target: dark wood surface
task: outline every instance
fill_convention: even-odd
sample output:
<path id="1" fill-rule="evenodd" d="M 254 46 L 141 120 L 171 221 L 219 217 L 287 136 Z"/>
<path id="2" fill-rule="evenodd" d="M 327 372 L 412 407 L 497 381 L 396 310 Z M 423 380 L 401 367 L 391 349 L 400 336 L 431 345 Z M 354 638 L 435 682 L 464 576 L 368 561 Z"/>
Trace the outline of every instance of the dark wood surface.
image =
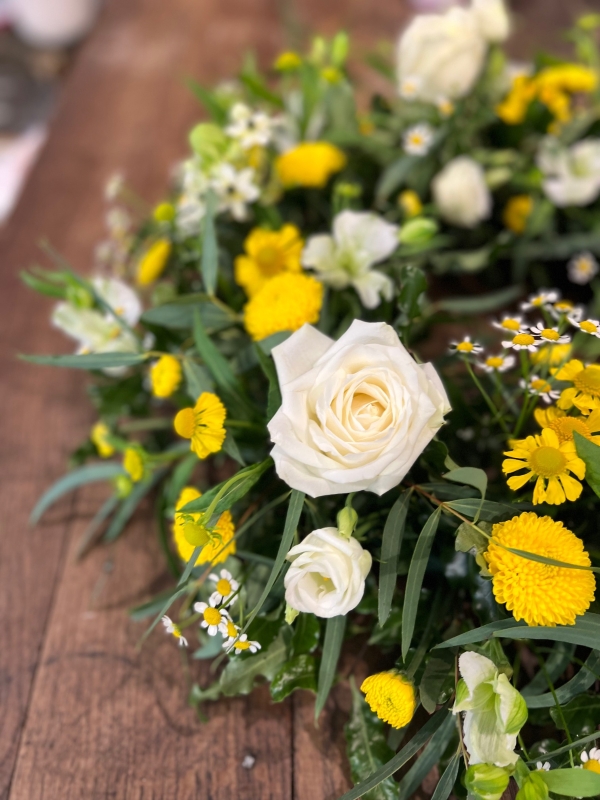
<path id="1" fill-rule="evenodd" d="M 347 697 L 338 689 L 318 730 L 313 726 L 311 697 L 296 693 L 284 704 L 272 705 L 263 689 L 246 698 L 223 701 L 207 709 L 209 721 L 202 726 L 186 704 L 187 670 L 171 640 L 156 632 L 140 655 L 135 646 L 142 629 L 127 618 L 126 609 L 165 586 L 168 581 L 149 512 L 139 516 L 113 548 L 96 548 L 81 564 L 74 561 L 77 542 L 100 498 L 98 490 L 85 491 L 57 505 L 38 528 L 29 529 L 26 518 L 40 492 L 64 471 L 67 454 L 85 434 L 92 420 L 81 372 L 32 367 L 14 359 L 17 352 L 60 352 L 69 349 L 63 337 L 48 326 L 49 303 L 21 287 L 16 274 L 41 258 L 36 242 L 46 236 L 78 270 L 90 270 L 94 244 L 103 236 L 103 185 L 111 173 L 120 168 L 141 195 L 155 202 L 166 189 L 170 168 L 185 152 L 186 133 L 200 112 L 182 82 L 189 75 L 208 83 L 233 75 L 245 50 L 253 48 L 264 65 L 286 44 L 286 32 L 313 29 L 332 34 L 342 23 L 350 32 L 359 53 L 380 39 L 395 36 L 408 12 L 403 0 L 295 0 L 108 0 L 97 28 L 81 50 L 65 86 L 48 141 L 10 224 L 0 233 L 0 335 L 2 387 L 0 413 L 0 800 L 193 800 L 332 800 L 350 786 L 342 737 Z M 520 0 L 522 14 L 515 52 L 522 56 L 532 50 L 526 35 L 528 15 L 540 12 L 541 0 Z M 565 14 L 562 0 L 544 0 L 544 35 L 553 29 L 548 14 Z M 251 771 L 241 766 L 248 753 L 257 759 Z"/>

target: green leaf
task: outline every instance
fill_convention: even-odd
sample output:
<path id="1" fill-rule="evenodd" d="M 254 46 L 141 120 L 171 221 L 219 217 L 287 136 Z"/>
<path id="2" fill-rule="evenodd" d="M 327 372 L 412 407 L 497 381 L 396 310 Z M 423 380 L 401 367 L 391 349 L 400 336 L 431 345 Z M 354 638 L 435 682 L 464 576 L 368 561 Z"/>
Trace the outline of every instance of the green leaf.
<path id="1" fill-rule="evenodd" d="M 517 626 L 526 627 L 525 623 L 519 623 L 515 622 L 514 618 L 509 618 L 492 622 L 449 639 L 436 645 L 433 649 L 441 649 L 451 647 L 461 647 L 467 644 L 475 643 L 489 639 L 498 631 L 501 637 L 503 630 L 513 629 Z"/>
<path id="2" fill-rule="evenodd" d="M 306 613 L 301 613 L 298 617 L 294 625 L 294 630 L 291 643 L 291 656 L 307 653 L 313 653 L 316 649 L 319 643 L 321 627 L 319 620 L 314 614 Z"/>
<path id="3" fill-rule="evenodd" d="M 381 563 L 379 575 L 378 618 L 380 627 L 384 625 L 389 615 L 397 579 L 398 562 L 405 526 L 406 518 L 412 490 L 409 490 L 401 493 L 389 512 L 383 531 L 381 553 Z"/>
<path id="4" fill-rule="evenodd" d="M 581 732 L 588 724 L 593 728 L 596 724 L 598 719 L 600 719 L 600 697 L 583 694 L 576 697 L 565 705 L 561 704 L 561 713 L 558 713 L 558 709 L 554 707 L 550 709 L 550 714 L 554 722 L 558 729 L 573 732 L 577 731 Z"/>
<path id="5" fill-rule="evenodd" d="M 206 642 L 192 653 L 191 657 L 196 660 L 208 660 L 217 657 L 222 651 L 222 647 L 223 641 L 221 636 L 216 636 L 212 637 L 208 637 Z"/>
<path id="6" fill-rule="evenodd" d="M 442 696 L 452 691 L 455 683 L 455 658 L 450 654 L 442 653 L 438 656 L 430 657 L 426 665 L 419 687 L 419 694 L 422 705 L 430 715 L 434 712 Z M 442 703 L 448 698 L 444 697 Z"/>
<path id="7" fill-rule="evenodd" d="M 184 330 L 193 328 L 194 316 L 198 312 L 205 328 L 210 332 L 215 332 L 230 327 L 234 323 L 233 312 L 231 316 L 223 309 L 207 299 L 203 301 L 187 302 L 169 302 L 148 310 L 142 315 L 141 320 L 144 324 L 162 327 L 175 330 Z M 187 301 L 192 295 L 183 295 Z"/>
<path id="8" fill-rule="evenodd" d="M 259 346 L 255 344 L 254 348 L 260 365 L 269 382 L 267 409 L 267 421 L 270 421 L 281 405 L 282 400 L 277 373 L 273 359 L 264 353 L 263 349 Z"/>
<path id="9" fill-rule="evenodd" d="M 242 467 L 247 466 L 240 452 L 237 444 L 231 430 L 227 430 L 226 436 L 223 442 L 222 449 L 228 456 L 239 463 Z"/>
<path id="10" fill-rule="evenodd" d="M 431 800 L 447 800 L 451 793 L 455 783 L 461 761 L 460 753 L 457 753 L 449 763 L 439 781 L 431 798 Z"/>
<path id="11" fill-rule="evenodd" d="M 415 625 L 422 584 L 441 513 L 442 508 L 438 507 L 425 524 L 418 538 L 411 561 L 408 574 L 402 616 L 402 656 L 405 660 L 411 644 Z"/>
<path id="12" fill-rule="evenodd" d="M 143 354 L 120 352 L 113 353 L 99 353 L 41 356 L 43 355 L 19 355 L 21 359 L 28 362 L 43 365 L 91 370 L 100 370 L 108 368 L 132 366 L 143 363 L 147 357 Z"/>
<path id="13" fill-rule="evenodd" d="M 460 467 L 450 471 L 442 476 L 446 480 L 457 483 L 469 485 L 477 489 L 481 495 L 481 501 L 480 508 L 474 517 L 474 523 L 478 520 L 487 490 L 487 484 L 488 482 L 486 473 L 481 469 L 470 467 Z"/>
<path id="14" fill-rule="evenodd" d="M 140 644 L 144 642 L 169 609 L 174 602 L 186 592 L 188 587 L 184 586 L 179 588 L 167 598 L 149 627 L 144 633 L 140 640 Z"/>
<path id="15" fill-rule="evenodd" d="M 216 197 L 213 190 L 210 188 L 206 195 L 206 210 L 203 221 L 202 242 L 202 250 L 200 270 L 203 278 L 205 288 L 209 295 L 214 295 L 217 283 L 218 267 L 218 245 L 215 232 L 214 217 L 216 205 Z"/>
<path id="16" fill-rule="evenodd" d="M 323 650 L 319 672 L 317 698 L 315 704 L 315 720 L 317 720 L 326 702 L 334 680 L 343 640 L 346 623 L 346 616 L 341 615 L 327 619 L 324 639 Z"/>
<path id="17" fill-rule="evenodd" d="M 34 525 L 40 520 L 45 511 L 49 508 L 61 497 L 65 494 L 89 483 L 108 480 L 124 473 L 121 463 L 111 462 L 102 462 L 83 466 L 68 473 L 60 479 L 47 490 L 37 502 L 30 516 L 30 524 Z"/>
<path id="18" fill-rule="evenodd" d="M 586 468 L 585 480 L 599 498 L 600 496 L 600 447 L 579 434 L 578 432 L 574 431 L 574 439 L 578 456 L 585 462 Z"/>
<path id="19" fill-rule="evenodd" d="M 280 331 L 278 332 L 258 341 L 256 344 L 266 355 L 270 355 L 274 347 L 284 342 L 292 335 L 292 331 Z"/>
<path id="20" fill-rule="evenodd" d="M 438 763 L 456 729 L 456 722 L 451 714 L 444 721 L 438 730 L 433 734 L 430 740 L 417 760 L 402 779 L 398 787 L 398 800 L 408 800 L 416 791 L 433 766 Z"/>
<path id="21" fill-rule="evenodd" d="M 481 531 L 468 522 L 461 523 L 457 529 L 455 544 L 455 550 L 461 552 L 470 552 L 473 548 L 478 554 L 488 548 L 488 539 L 480 532 L 491 533 L 491 523 L 482 522 L 480 521 L 478 525 Z"/>
<path id="22" fill-rule="evenodd" d="M 600 738 L 600 732 L 597 731 L 584 737 L 579 738 L 568 744 L 547 753 L 548 757 L 554 758 L 576 748 L 581 747 L 597 740 Z M 526 763 L 530 766 L 534 766 L 537 760 L 537 758 Z"/>
<path id="23" fill-rule="evenodd" d="M 200 497 L 188 503 L 179 510 L 187 514 L 202 512 L 206 511 L 216 497 L 226 484 L 231 483 L 230 489 L 222 495 L 214 510 L 214 515 L 219 515 L 230 508 L 247 494 L 250 489 L 255 485 L 263 474 L 272 465 L 272 460 L 268 458 L 263 461 L 243 468 L 234 476 L 237 480 L 233 482 L 229 479 L 212 488 Z"/>
<path id="24" fill-rule="evenodd" d="M 119 499 L 117 495 L 112 495 L 103 503 L 94 516 L 81 537 L 76 550 L 76 559 L 82 558 L 93 541 L 98 531 L 102 525 L 111 515 L 115 510 L 119 504 Z"/>
<path id="25" fill-rule="evenodd" d="M 211 91 L 207 89 L 193 79 L 187 78 L 185 81 L 186 85 L 196 98 L 203 106 L 213 120 L 219 125 L 224 126 L 227 120 L 227 111 L 218 102 Z"/>
<path id="26" fill-rule="evenodd" d="M 357 800 L 384 780 L 391 776 L 410 760 L 444 722 L 447 718 L 449 713 L 447 709 L 442 709 L 432 716 L 403 748 L 391 759 L 384 765 L 376 770 L 371 776 L 357 785 L 351 790 L 343 795 L 339 800 Z"/>
<path id="27" fill-rule="evenodd" d="M 477 315 L 492 312 L 503 308 L 512 303 L 523 294 L 523 287 L 518 286 L 510 286 L 500 290 L 485 294 L 479 294 L 475 297 L 446 298 L 436 302 L 432 306 L 432 310 L 437 311 L 444 311 L 456 314 Z"/>
<path id="28" fill-rule="evenodd" d="M 186 381 L 188 394 L 195 403 L 199 397 L 203 392 L 214 392 L 214 384 L 208 372 L 201 366 L 197 364 L 190 358 L 184 356 L 183 363 L 183 369 Z"/>
<path id="29" fill-rule="evenodd" d="M 555 690 L 558 701 L 562 705 L 568 702 L 574 697 L 589 689 L 598 678 L 600 671 L 600 650 L 593 650 L 586 660 L 585 664 L 575 676 L 562 686 Z M 545 694 L 537 696 L 526 696 L 526 700 L 528 708 L 544 708 L 553 707 L 555 704 L 553 693 L 549 692 Z"/>
<path id="30" fill-rule="evenodd" d="M 131 492 L 124 500 L 113 517 L 105 533 L 103 538 L 105 542 L 114 541 L 120 534 L 136 510 L 141 501 L 162 479 L 166 473 L 167 469 L 159 469 L 152 474 L 151 478 L 135 484 Z"/>
<path id="31" fill-rule="evenodd" d="M 317 687 L 315 658 L 310 654 L 301 654 L 284 663 L 272 680 L 270 687 L 271 697 L 276 702 L 280 702 L 297 689 L 303 689 L 316 692 Z"/>
<path id="32" fill-rule="evenodd" d="M 485 500 L 483 503 L 478 498 L 465 498 L 448 502 L 446 505 L 463 515 L 473 518 L 478 514 L 480 519 L 487 521 L 497 521 L 503 517 L 514 516 L 522 510 L 522 505 L 499 503 Z"/>
<path id="33" fill-rule="evenodd" d="M 66 287 L 42 279 L 30 273 L 23 271 L 19 273 L 21 280 L 30 288 L 39 293 L 48 296 L 56 298 L 64 299 L 66 295 Z"/>
<path id="34" fill-rule="evenodd" d="M 559 641 L 568 642 L 593 649 L 597 647 L 600 640 L 600 615 L 589 612 L 577 618 L 575 625 L 569 626 L 541 627 L 515 626 L 501 631 L 497 631 L 492 635 L 515 639 L 526 639 Z"/>
<path id="35" fill-rule="evenodd" d="M 562 675 L 569 664 L 575 651 L 575 646 L 571 644 L 560 642 L 556 642 L 553 646 L 552 651 L 546 659 L 545 670 L 540 669 L 533 679 L 525 686 L 520 691 L 525 698 L 530 698 L 536 695 L 540 695 L 548 690 L 547 676 L 553 683 Z M 552 701 L 551 705 L 555 705 Z"/>
<path id="36" fill-rule="evenodd" d="M 540 771 L 540 776 L 546 784 L 550 792 L 561 795 L 579 798 L 588 797 L 597 797 L 600 793 L 600 775 L 589 770 L 573 768 L 566 768 L 547 771 Z"/>
<path id="37" fill-rule="evenodd" d="M 386 744 L 385 725 L 370 709 L 356 686 L 353 677 L 350 682 L 352 697 L 352 707 L 350 719 L 345 728 L 346 748 L 351 770 L 352 780 L 357 783 L 366 778 L 380 768 L 394 756 L 394 752 Z M 397 800 L 397 785 L 392 777 L 388 777 L 372 790 L 363 795 L 363 800 Z"/>
<path id="38" fill-rule="evenodd" d="M 247 71 L 240 74 L 239 79 L 254 96 L 259 100 L 263 100 L 273 105 L 280 110 L 284 110 L 284 104 L 282 99 L 268 88 L 266 84 L 259 75 Z"/>
<path id="39" fill-rule="evenodd" d="M 387 167 L 383 172 L 378 182 L 376 189 L 376 195 L 379 203 L 383 202 L 404 183 L 409 174 L 418 161 L 418 157 L 407 155 L 403 155 Z"/>
<path id="40" fill-rule="evenodd" d="M 182 489 L 188 484 L 195 468 L 198 463 L 198 459 L 195 453 L 190 453 L 182 459 L 173 471 L 165 494 L 165 503 L 167 507 L 174 507 L 180 494 Z"/>
<path id="41" fill-rule="evenodd" d="M 271 682 L 286 659 L 286 643 L 281 633 L 268 649 L 247 657 L 233 656 L 221 675 L 219 682 L 219 690 L 226 696 L 233 696 L 243 694 L 248 694 L 252 691 L 256 677 L 262 676 Z"/>

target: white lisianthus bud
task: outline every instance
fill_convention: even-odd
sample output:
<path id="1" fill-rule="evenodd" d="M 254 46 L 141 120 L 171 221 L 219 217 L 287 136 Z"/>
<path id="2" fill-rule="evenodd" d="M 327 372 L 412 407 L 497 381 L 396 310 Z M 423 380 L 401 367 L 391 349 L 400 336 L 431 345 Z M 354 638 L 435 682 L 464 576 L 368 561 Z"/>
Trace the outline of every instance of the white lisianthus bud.
<path id="1" fill-rule="evenodd" d="M 510 20 L 503 0 L 473 0 L 472 8 L 483 36 L 489 41 L 494 43 L 501 42 L 507 39 L 510 33 Z"/>
<path id="2" fill-rule="evenodd" d="M 363 596 L 366 577 L 370 570 L 372 561 L 371 555 L 353 538 L 348 539 L 341 535 L 337 528 L 329 527 L 313 531 L 299 544 L 293 547 L 286 556 L 291 565 L 285 577 L 286 604 L 299 611 L 311 613 L 323 618 L 344 615 L 357 606 Z"/>
<path id="3" fill-rule="evenodd" d="M 441 215 L 446 221 L 459 227 L 472 228 L 490 216 L 492 207 L 492 199 L 486 183 L 485 174 L 481 166 L 471 158 L 467 156 L 459 156 L 451 161 L 437 174 L 432 183 L 433 197 Z"/>

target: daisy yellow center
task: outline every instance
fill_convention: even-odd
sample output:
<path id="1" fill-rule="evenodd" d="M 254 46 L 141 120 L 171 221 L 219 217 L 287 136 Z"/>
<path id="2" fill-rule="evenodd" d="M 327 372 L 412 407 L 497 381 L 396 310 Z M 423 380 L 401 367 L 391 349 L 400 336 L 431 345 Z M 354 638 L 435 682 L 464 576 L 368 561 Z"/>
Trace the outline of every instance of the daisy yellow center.
<path id="1" fill-rule="evenodd" d="M 513 340 L 513 344 L 517 345 L 528 346 L 534 344 L 535 340 L 533 336 L 526 333 L 522 333 L 515 336 Z"/>
<path id="2" fill-rule="evenodd" d="M 235 643 L 235 648 L 238 650 L 245 650 L 249 648 L 251 643 L 247 640 L 243 641 L 239 641 Z"/>
<path id="3" fill-rule="evenodd" d="M 498 356 L 486 358 L 486 365 L 490 367 L 495 369 L 499 369 L 503 365 L 504 359 Z"/>
<path id="4" fill-rule="evenodd" d="M 228 620 L 227 623 L 227 635 L 232 638 L 236 637 L 238 632 L 236 627 L 234 623 L 230 620 Z"/>
<path id="5" fill-rule="evenodd" d="M 512 318 L 507 318 L 502 321 L 501 326 L 506 329 L 512 331 L 518 331 L 520 327 L 520 323 L 519 320 Z"/>
<path id="6" fill-rule="evenodd" d="M 573 309 L 573 303 L 566 301 L 561 301 L 556 303 L 555 303 L 554 307 L 556 311 L 563 313 L 567 313 Z"/>
<path id="7" fill-rule="evenodd" d="M 553 329 L 543 329 L 541 332 L 541 336 L 546 339 L 552 341 L 557 341 L 560 337 L 559 333 Z"/>
<path id="8" fill-rule="evenodd" d="M 580 418 L 567 416 L 554 419 L 549 426 L 557 434 L 560 444 L 573 438 L 573 432 L 575 431 L 586 438 L 591 438 L 591 431 L 588 425 Z"/>
<path id="9" fill-rule="evenodd" d="M 583 369 L 580 373 L 576 375 L 573 381 L 574 385 L 582 392 L 589 394 L 595 397 L 600 397 L 600 366 L 592 365 Z"/>
<path id="10" fill-rule="evenodd" d="M 580 322 L 580 327 L 584 332 L 591 333 L 596 333 L 598 326 L 594 323 L 588 320 Z"/>
<path id="11" fill-rule="evenodd" d="M 532 389 L 536 392 L 547 392 L 551 390 L 550 384 L 546 381 L 542 379 L 535 379 L 537 380 L 532 380 L 530 385 Z"/>
<path id="12" fill-rule="evenodd" d="M 548 478 L 557 476 L 563 472 L 567 462 L 566 458 L 560 450 L 556 448 L 548 446 L 542 446 L 533 451 L 529 457 L 529 463 L 533 471 L 537 474 L 543 477 Z"/>
<path id="13" fill-rule="evenodd" d="M 182 635 L 180 627 L 177 625 L 173 624 L 172 629 L 172 635 L 176 638 L 180 639 Z"/>
<path id="14" fill-rule="evenodd" d="M 461 342 L 456 346 L 456 350 L 460 352 L 464 352 L 469 353 L 473 351 L 474 347 L 473 343 L 469 342 Z"/>
<path id="15" fill-rule="evenodd" d="M 419 133 L 412 133 L 409 138 L 410 143 L 413 145 L 419 146 L 423 144 L 424 142 L 424 137 Z"/>
<path id="16" fill-rule="evenodd" d="M 217 582 L 216 587 L 217 591 L 223 596 L 228 596 L 232 592 L 232 588 L 231 583 L 226 579 L 222 578 Z"/>
<path id="17" fill-rule="evenodd" d="M 211 626 L 220 624 L 221 619 L 221 614 L 216 608 L 209 607 L 203 612 L 204 620 Z"/>
<path id="18" fill-rule="evenodd" d="M 583 765 L 583 769 L 599 774 L 600 774 L 600 761 L 591 758 Z"/>
<path id="19" fill-rule="evenodd" d="M 260 249 L 255 258 L 262 272 L 266 275 L 272 276 L 281 271 L 282 263 L 281 253 L 278 248 L 267 245 Z"/>

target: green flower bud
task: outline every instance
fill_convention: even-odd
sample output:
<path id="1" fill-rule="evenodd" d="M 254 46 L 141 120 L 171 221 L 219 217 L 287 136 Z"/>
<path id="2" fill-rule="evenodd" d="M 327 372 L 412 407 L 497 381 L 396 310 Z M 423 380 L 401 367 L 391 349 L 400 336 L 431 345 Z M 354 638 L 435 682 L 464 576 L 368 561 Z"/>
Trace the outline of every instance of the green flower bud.
<path id="1" fill-rule="evenodd" d="M 76 285 L 69 285 L 66 290 L 66 297 L 67 301 L 77 308 L 84 309 L 88 309 L 92 307 L 94 303 L 93 296 L 83 287 Z"/>
<path id="2" fill-rule="evenodd" d="M 323 64 L 325 60 L 327 51 L 327 45 L 325 39 L 322 37 L 318 36 L 313 39 L 310 57 L 311 60 L 318 65 Z"/>
<path id="3" fill-rule="evenodd" d="M 211 123 L 200 123 L 194 127 L 190 133 L 189 138 L 190 144 L 195 153 L 199 155 L 208 165 L 216 162 L 222 159 L 228 147 L 228 143 L 226 135 L 220 127 Z"/>
<path id="4" fill-rule="evenodd" d="M 351 538 L 358 520 L 358 513 L 350 506 L 346 506 L 337 514 L 337 524 L 340 534 L 346 538 Z"/>
<path id="5" fill-rule="evenodd" d="M 349 50 L 349 36 L 344 32 L 338 32 L 332 41 L 331 58 L 333 64 L 338 67 L 342 67 L 346 61 Z"/>
<path id="6" fill-rule="evenodd" d="M 193 521 L 189 521 L 184 523 L 183 530 L 184 537 L 188 543 L 194 547 L 202 547 L 210 541 L 210 537 L 205 527 Z"/>
<path id="7" fill-rule="evenodd" d="M 464 782 L 470 800 L 499 800 L 509 784 L 510 774 L 504 769 L 488 764 L 477 764 L 469 767 L 465 774 Z"/>
<path id="8" fill-rule="evenodd" d="M 591 13 L 584 15 L 578 19 L 577 26 L 583 30 L 588 31 L 593 31 L 595 28 L 600 27 L 600 14 Z"/>
<path id="9" fill-rule="evenodd" d="M 286 602 L 285 615 L 285 620 L 288 625 L 291 625 L 299 614 L 300 612 L 296 609 L 291 606 Z"/>
<path id="10" fill-rule="evenodd" d="M 342 197 L 352 199 L 359 197 L 363 191 L 359 184 L 350 182 L 340 182 L 335 185 L 335 193 Z"/>
<path id="11" fill-rule="evenodd" d="M 497 167 L 487 171 L 485 177 L 486 183 L 489 188 L 493 190 L 507 183 L 511 179 L 513 174 L 512 170 L 507 167 Z"/>
<path id="12" fill-rule="evenodd" d="M 133 487 L 133 483 L 128 475 L 122 474 L 124 475 L 117 475 L 114 479 L 114 486 L 116 494 L 119 499 L 125 499 L 131 492 Z"/>
<path id="13" fill-rule="evenodd" d="M 549 790 L 541 774 L 537 772 L 532 772 L 523 783 L 516 796 L 516 800 L 548 800 L 549 796 Z"/>
<path id="14" fill-rule="evenodd" d="M 430 218 L 424 217 L 419 217 L 407 221 L 401 228 L 398 235 L 398 238 L 401 244 L 412 245 L 419 245 L 427 243 L 438 231 L 438 225 L 436 221 Z"/>

